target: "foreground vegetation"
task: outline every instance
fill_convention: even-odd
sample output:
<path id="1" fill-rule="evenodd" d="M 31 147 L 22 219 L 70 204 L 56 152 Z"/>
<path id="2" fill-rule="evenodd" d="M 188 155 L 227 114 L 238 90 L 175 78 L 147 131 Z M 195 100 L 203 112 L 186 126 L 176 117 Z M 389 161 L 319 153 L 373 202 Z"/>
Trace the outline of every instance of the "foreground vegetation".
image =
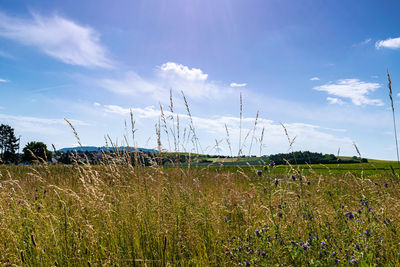
<path id="1" fill-rule="evenodd" d="M 357 175 L 348 170 L 340 171 L 333 169 L 321 173 L 318 165 L 307 173 L 294 166 L 278 167 L 269 167 L 261 172 L 253 167 L 217 168 L 167 168 L 134 166 L 127 162 L 126 164 L 86 165 L 1 166 L 0 197 L 0 265 L 36 265 L 51 266 L 102 265 L 133 266 L 194 265 L 207 266 L 254 265 L 331 265 L 335 264 L 400 265 L 399 211 L 400 207 L 399 179 L 390 172 L 371 171 Z"/>

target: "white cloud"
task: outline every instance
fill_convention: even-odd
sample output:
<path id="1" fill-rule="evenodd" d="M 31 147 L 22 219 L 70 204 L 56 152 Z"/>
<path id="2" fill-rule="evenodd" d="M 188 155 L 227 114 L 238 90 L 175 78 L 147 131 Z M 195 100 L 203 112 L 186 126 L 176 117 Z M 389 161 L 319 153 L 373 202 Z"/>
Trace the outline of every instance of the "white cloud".
<path id="1" fill-rule="evenodd" d="M 340 99 L 338 98 L 327 97 L 327 101 L 328 100 L 330 104 L 337 104 L 341 105 L 345 103 Z"/>
<path id="2" fill-rule="evenodd" d="M 345 129 L 337 129 L 325 128 L 315 125 L 300 123 L 290 123 L 285 125 L 292 139 L 296 136 L 295 149 L 318 151 L 318 152 L 325 151 L 336 151 L 338 147 L 348 146 L 352 150 L 352 140 L 346 137 L 337 137 L 332 133 L 343 133 Z M 210 141 L 209 147 L 215 146 L 210 140 L 218 139 L 225 140 L 226 136 L 225 124 L 227 125 L 230 135 L 230 140 L 233 150 L 237 151 L 240 125 L 240 118 L 229 116 L 215 116 L 210 118 L 194 116 L 192 115 L 194 126 L 202 144 L 205 142 Z M 271 120 L 259 117 L 257 127 L 256 137 L 260 137 L 260 130 L 265 126 L 265 132 L 264 141 L 268 148 L 268 154 L 282 152 L 289 146 L 281 124 Z M 129 115 L 131 109 L 136 120 L 152 124 L 151 120 L 157 123 L 160 115 L 160 111 L 151 106 L 144 108 L 126 108 L 115 105 L 104 105 L 103 111 L 110 114 L 125 116 Z M 250 149 L 250 145 L 252 134 L 248 135 L 247 139 L 244 137 L 253 129 L 255 117 L 244 117 L 242 120 L 242 133 L 243 153 L 248 154 Z M 182 113 L 174 113 L 175 117 L 178 114 L 180 119 L 181 135 L 184 128 L 188 129 L 189 119 L 188 115 Z M 259 153 L 260 144 L 254 139 L 253 145 L 251 153 Z M 229 151 L 227 144 L 223 142 L 220 147 L 226 152 Z M 167 118 L 172 114 L 164 109 L 164 113 Z M 164 135 L 163 144 L 167 143 Z M 167 123 L 172 123 L 172 121 L 167 119 Z M 213 151 L 204 151 L 206 153 Z"/>
<path id="3" fill-rule="evenodd" d="M 99 67 L 108 68 L 112 67 L 112 61 L 106 56 L 107 52 L 104 46 L 100 42 L 99 34 L 91 28 L 80 25 L 71 20 L 55 15 L 49 17 L 45 17 L 37 14 L 33 14 L 31 19 L 16 18 L 8 16 L 0 12 L 0 36 L 6 38 L 16 41 L 25 45 L 32 46 L 40 50 L 50 56 L 67 64 L 76 65 L 87 67 Z"/>
<path id="4" fill-rule="evenodd" d="M 94 102 L 93 105 L 97 107 L 101 106 L 101 104 L 97 102 Z"/>
<path id="5" fill-rule="evenodd" d="M 246 87 L 247 85 L 247 83 L 231 83 L 230 86 L 233 87 Z"/>
<path id="6" fill-rule="evenodd" d="M 0 78 L 0 83 L 5 83 L 10 81 L 5 79 Z"/>
<path id="7" fill-rule="evenodd" d="M 318 77 L 313 77 L 309 79 L 312 81 L 318 81 L 321 79 Z"/>
<path id="8" fill-rule="evenodd" d="M 348 98 L 356 105 L 375 105 L 380 106 L 384 103 L 379 99 L 371 99 L 366 96 L 371 92 L 373 92 L 382 86 L 378 83 L 370 83 L 361 81 L 358 79 L 343 79 L 338 81 L 335 83 L 330 83 L 323 85 L 314 87 L 313 89 L 319 91 L 324 91 L 331 95 L 339 97 Z"/>
<path id="9" fill-rule="evenodd" d="M 389 38 L 385 40 L 381 40 L 376 42 L 375 47 L 378 49 L 383 48 L 396 49 L 400 48 L 400 37 L 396 38 Z"/>
<path id="10" fill-rule="evenodd" d="M 160 68 L 161 72 L 162 75 L 166 75 L 168 77 L 175 76 L 175 75 L 183 79 L 190 81 L 203 81 L 207 80 L 208 76 L 208 74 L 202 73 L 204 72 L 200 69 L 196 68 L 190 68 L 181 64 L 179 64 L 172 62 L 168 62 L 163 64 Z"/>

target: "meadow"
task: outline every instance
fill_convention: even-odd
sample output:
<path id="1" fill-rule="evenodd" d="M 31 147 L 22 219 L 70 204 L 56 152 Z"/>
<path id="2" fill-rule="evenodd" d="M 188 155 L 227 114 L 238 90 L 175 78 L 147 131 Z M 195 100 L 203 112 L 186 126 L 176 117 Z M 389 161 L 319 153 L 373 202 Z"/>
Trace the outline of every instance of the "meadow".
<path id="1" fill-rule="evenodd" d="M 399 221 L 400 199 L 398 169 L 391 170 L 392 163 L 378 162 L 359 164 L 297 166 L 245 167 L 159 167 L 156 163 L 151 167 L 142 167 L 129 161 L 118 160 L 101 165 L 78 164 L 72 165 L 0 166 L 0 265 L 57 266 L 240 266 L 313 265 L 317 266 L 358 264 L 363 265 L 384 265 L 395 266 L 400 264 L 400 250 Z"/>

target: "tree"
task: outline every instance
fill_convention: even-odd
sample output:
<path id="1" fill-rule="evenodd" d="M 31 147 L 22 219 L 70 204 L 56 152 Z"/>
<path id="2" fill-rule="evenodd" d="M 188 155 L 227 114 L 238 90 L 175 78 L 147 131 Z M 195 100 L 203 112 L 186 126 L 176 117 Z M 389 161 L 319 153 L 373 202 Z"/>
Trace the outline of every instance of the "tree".
<path id="1" fill-rule="evenodd" d="M 11 126 L 2 124 L 0 126 L 0 158 L 2 162 L 9 163 L 15 163 L 17 160 L 17 156 L 16 151 L 18 150 L 19 146 L 19 141 L 20 140 L 15 137 L 14 130 Z"/>
<path id="2" fill-rule="evenodd" d="M 52 156 L 52 152 L 48 150 L 47 149 L 47 145 L 42 142 L 38 142 L 32 141 L 34 142 L 29 142 L 23 149 L 23 161 L 32 162 L 37 161 L 41 162 L 42 161 L 48 161 L 50 160 Z"/>

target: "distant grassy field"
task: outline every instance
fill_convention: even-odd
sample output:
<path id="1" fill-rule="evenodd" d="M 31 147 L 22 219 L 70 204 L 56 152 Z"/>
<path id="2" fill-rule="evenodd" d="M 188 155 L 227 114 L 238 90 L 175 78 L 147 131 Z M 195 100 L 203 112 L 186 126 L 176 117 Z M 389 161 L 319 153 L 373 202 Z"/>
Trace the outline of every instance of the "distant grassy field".
<path id="1" fill-rule="evenodd" d="M 351 264 L 393 266 L 400 264 L 400 188 L 399 178 L 391 172 L 390 165 L 397 166 L 392 162 L 376 162 L 361 164 L 282 166 L 264 169 L 254 166 L 160 168 L 156 166 L 144 168 L 127 164 L 56 166 L 0 166 L 0 265 L 59 266 L 145 266 L 188 265 L 204 266 L 319 265 L 346 265 Z M 263 169 L 259 175 L 256 169 Z"/>

